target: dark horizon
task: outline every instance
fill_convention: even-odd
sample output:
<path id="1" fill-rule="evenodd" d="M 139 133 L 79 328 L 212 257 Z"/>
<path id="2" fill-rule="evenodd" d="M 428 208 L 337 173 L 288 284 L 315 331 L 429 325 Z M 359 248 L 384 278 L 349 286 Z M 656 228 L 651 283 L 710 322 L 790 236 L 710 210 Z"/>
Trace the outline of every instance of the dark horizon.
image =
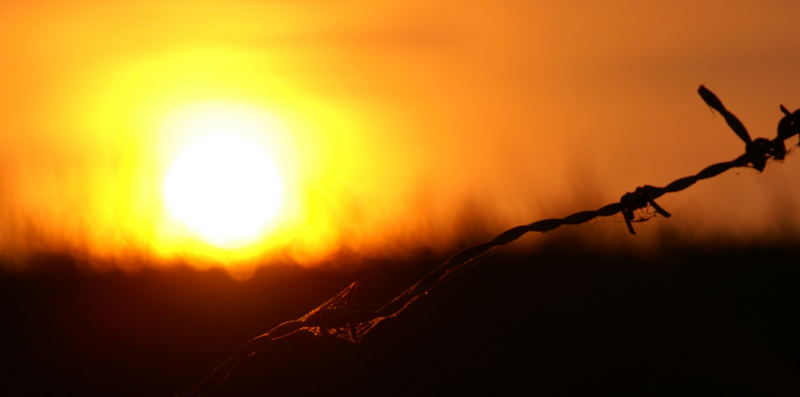
<path id="1" fill-rule="evenodd" d="M 566 232 L 528 254 L 500 251 L 476 268 L 444 286 L 363 342 L 358 354 L 386 354 L 387 361 L 347 361 L 338 376 L 343 377 L 331 393 L 357 390 L 375 396 L 355 383 L 370 362 L 372 376 L 365 381 L 373 389 L 402 371 L 435 391 L 446 391 L 458 377 L 489 392 L 494 382 L 506 382 L 508 392 L 532 375 L 531 392 L 650 391 L 659 396 L 684 390 L 699 381 L 698 392 L 743 391 L 752 394 L 786 394 L 800 364 L 800 348 L 791 336 L 800 330 L 790 311 L 800 298 L 793 287 L 800 276 L 793 261 L 795 245 L 751 247 L 670 247 L 669 252 L 651 258 L 621 251 L 600 256 L 590 248 L 582 250 Z M 37 272 L 1 273 L 5 347 L 5 394 L 172 395 L 188 391 L 246 342 L 282 322 L 299 317 L 354 280 L 360 282 L 356 307 L 373 309 L 421 277 L 444 257 L 422 253 L 420 257 L 393 261 L 355 271 L 289 266 L 261 268 L 249 281 L 235 281 L 219 269 L 197 270 L 187 267 L 144 269 L 133 273 L 88 271 L 67 257 L 41 256 Z M 270 357 L 267 351 L 253 364 L 265 370 L 257 377 L 238 374 L 221 389 L 237 395 L 267 391 L 272 384 L 277 392 L 306 384 L 308 394 L 326 393 L 325 364 L 290 382 L 280 368 L 258 363 Z M 323 355 L 313 359 L 300 345 L 286 368 L 295 368 L 306 360 L 337 360 Z M 443 379 L 434 375 L 439 364 L 453 367 Z M 638 379 L 625 384 L 625 370 L 638 375 Z M 771 369 L 781 372 L 766 378 L 759 372 Z M 534 368 L 550 375 L 521 374 Z M 489 364 L 476 361 L 479 357 L 495 360 Z M 398 391 L 378 395 L 402 394 L 402 382 Z M 538 352 L 522 362 L 523 354 Z"/>

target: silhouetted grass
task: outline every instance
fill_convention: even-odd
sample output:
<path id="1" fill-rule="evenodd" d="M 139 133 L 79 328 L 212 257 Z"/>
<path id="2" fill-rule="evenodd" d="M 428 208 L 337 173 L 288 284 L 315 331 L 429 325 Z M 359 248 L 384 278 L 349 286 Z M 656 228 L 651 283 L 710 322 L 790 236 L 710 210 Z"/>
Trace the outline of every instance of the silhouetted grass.
<path id="1" fill-rule="evenodd" d="M 465 393 L 593 394 L 614 394 L 618 391 L 653 395 L 741 393 L 768 394 L 791 389 L 800 371 L 799 323 L 792 314 L 800 301 L 796 246 L 687 246 L 677 241 L 659 256 L 643 257 L 622 251 L 600 253 L 578 240 L 548 239 L 537 251 L 525 253 L 500 251 L 489 261 L 423 297 L 397 317 L 382 322 L 355 345 L 333 336 L 321 337 L 299 332 L 269 351 L 261 350 L 244 362 L 210 395 L 445 395 Z M 14 273 L 0 272 L 0 312 L 4 345 L 3 376 L 0 389 L 3 395 L 173 395 L 193 384 L 254 334 L 308 311 L 355 279 L 363 286 L 355 297 L 354 307 L 376 307 L 399 292 L 443 259 L 422 251 L 401 261 L 386 259 L 378 266 L 332 270 L 287 265 L 261 268 L 250 280 L 236 281 L 220 270 L 201 271 L 186 267 L 147 269 L 135 273 L 87 271 L 66 256 L 38 257 L 38 272 Z"/>

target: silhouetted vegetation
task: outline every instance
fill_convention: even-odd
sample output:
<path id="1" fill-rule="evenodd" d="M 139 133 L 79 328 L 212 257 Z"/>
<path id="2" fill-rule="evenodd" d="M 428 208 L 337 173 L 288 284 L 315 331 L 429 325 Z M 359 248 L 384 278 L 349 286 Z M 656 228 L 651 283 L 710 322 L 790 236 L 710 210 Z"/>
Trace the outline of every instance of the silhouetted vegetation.
<path id="1" fill-rule="evenodd" d="M 800 380 L 800 324 L 793 314 L 800 301 L 800 269 L 796 265 L 796 246 L 688 246 L 683 242 L 668 243 L 665 255 L 643 258 L 621 252 L 600 254 L 577 240 L 565 241 L 554 233 L 540 249 L 530 254 L 497 253 L 486 263 L 430 293 L 393 319 L 382 322 L 355 345 L 340 338 L 301 331 L 247 359 L 208 395 L 451 395 L 456 393 L 611 395 L 627 392 L 647 395 L 792 394 Z M 38 272 L 16 274 L 0 272 L 0 314 L 3 318 L 3 377 L 0 388 L 3 395 L 174 395 L 185 390 L 253 335 L 307 311 L 354 280 L 362 286 L 352 303 L 357 307 L 374 307 L 402 290 L 442 259 L 422 252 L 404 262 L 386 261 L 377 266 L 345 271 L 283 266 L 262 268 L 248 281 L 235 281 L 219 270 L 200 271 L 182 267 L 130 273 L 86 271 L 67 256 L 39 257 Z"/>

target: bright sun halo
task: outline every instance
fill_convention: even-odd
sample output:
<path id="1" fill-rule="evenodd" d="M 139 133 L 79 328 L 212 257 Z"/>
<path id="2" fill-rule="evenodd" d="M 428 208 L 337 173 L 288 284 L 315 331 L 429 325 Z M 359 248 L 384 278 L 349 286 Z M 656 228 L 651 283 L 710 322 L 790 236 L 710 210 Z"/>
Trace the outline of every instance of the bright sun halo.
<path id="1" fill-rule="evenodd" d="M 249 130 L 255 128 L 244 119 L 230 115 L 212 115 L 204 114 L 189 122 L 188 126 L 195 138 L 180 151 L 169 167 L 164 180 L 164 200 L 168 213 L 205 241 L 218 247 L 230 247 L 244 245 L 259 238 L 279 212 L 283 196 L 283 186 L 279 173 L 267 151 L 260 143 L 248 136 Z"/>

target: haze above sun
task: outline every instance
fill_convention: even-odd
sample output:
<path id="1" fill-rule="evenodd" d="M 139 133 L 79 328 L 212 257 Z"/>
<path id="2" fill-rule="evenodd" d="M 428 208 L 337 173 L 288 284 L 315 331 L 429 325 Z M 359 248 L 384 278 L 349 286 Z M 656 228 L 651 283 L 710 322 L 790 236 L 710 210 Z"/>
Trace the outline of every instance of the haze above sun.
<path id="1" fill-rule="evenodd" d="M 205 106 L 179 113 L 172 122 L 171 128 L 188 137 L 188 142 L 178 153 L 167 169 L 163 185 L 163 201 L 168 214 L 184 225 L 191 234 L 214 246 L 225 248 L 230 248 L 249 244 L 263 236 L 280 211 L 283 201 L 284 190 L 282 178 L 267 148 L 257 138 L 259 133 L 269 133 L 266 126 L 261 123 L 250 113 L 237 108 Z"/>

